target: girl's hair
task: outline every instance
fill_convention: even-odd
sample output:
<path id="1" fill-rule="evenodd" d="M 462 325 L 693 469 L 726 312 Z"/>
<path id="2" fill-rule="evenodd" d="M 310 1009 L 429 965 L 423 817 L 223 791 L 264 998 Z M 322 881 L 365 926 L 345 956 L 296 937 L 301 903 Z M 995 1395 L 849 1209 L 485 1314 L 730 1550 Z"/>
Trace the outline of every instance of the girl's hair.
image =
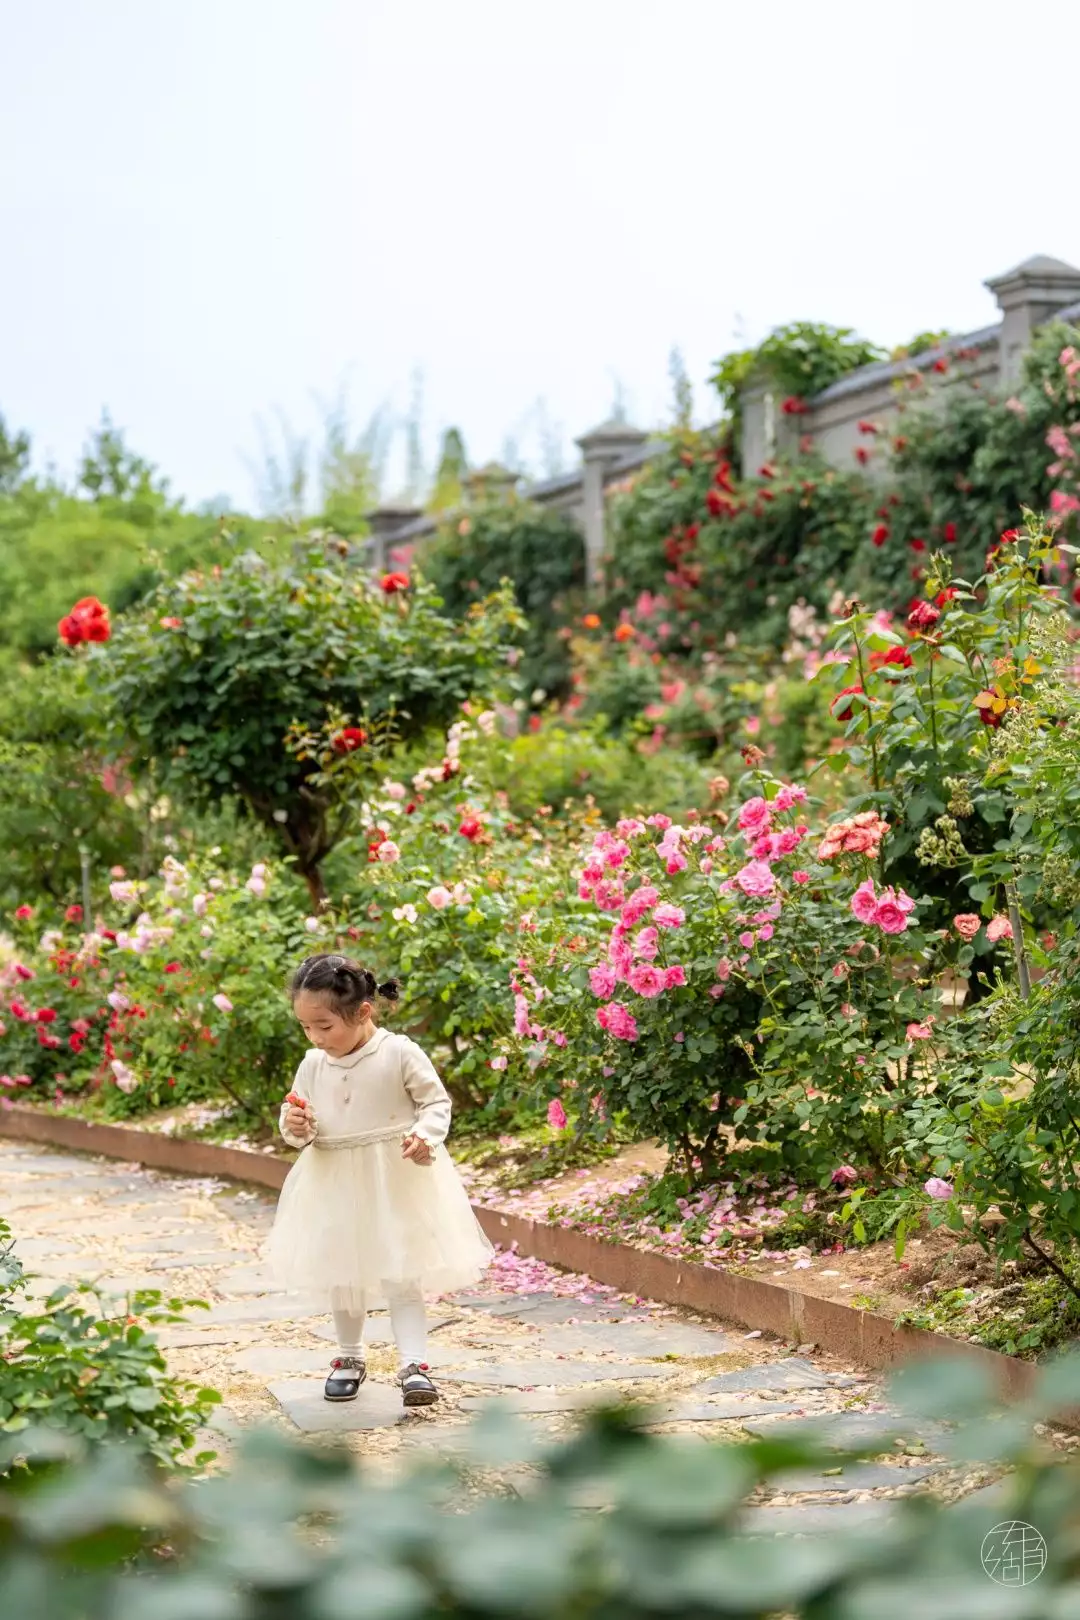
<path id="1" fill-rule="evenodd" d="M 351 1023 L 355 1020 L 361 1006 L 366 1002 L 372 1003 L 378 998 L 391 1002 L 398 1000 L 400 986 L 395 978 L 379 984 L 372 971 L 353 960 L 335 953 L 319 953 L 305 958 L 294 972 L 289 987 L 290 998 L 294 1001 L 302 991 L 323 995 L 334 1012 Z"/>

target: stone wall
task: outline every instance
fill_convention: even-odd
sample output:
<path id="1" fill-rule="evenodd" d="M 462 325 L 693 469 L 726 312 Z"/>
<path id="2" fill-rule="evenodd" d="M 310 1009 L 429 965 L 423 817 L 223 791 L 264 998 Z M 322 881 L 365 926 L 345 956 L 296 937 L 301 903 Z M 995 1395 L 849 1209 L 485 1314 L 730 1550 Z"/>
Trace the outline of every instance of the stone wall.
<path id="1" fill-rule="evenodd" d="M 944 398 L 950 388 L 975 386 L 1006 392 L 1019 376 L 1023 355 L 1039 325 L 1055 317 L 1080 321 L 1080 270 L 1043 254 L 986 283 L 1003 313 L 1000 323 L 949 340 L 939 348 L 899 363 L 871 365 L 854 371 L 808 402 L 803 415 L 783 415 L 782 402 L 763 380 L 752 381 L 742 395 L 741 470 L 751 477 L 765 461 L 796 450 L 800 435 L 811 436 L 816 450 L 837 468 L 853 467 L 857 450 L 868 442 L 858 423 L 871 420 L 886 430 L 895 423 L 900 404 L 932 377 L 935 398 Z M 655 454 L 662 443 L 624 422 L 611 420 L 577 439 L 582 464 L 575 472 L 521 489 L 521 494 L 569 515 L 584 531 L 590 584 L 599 590 L 605 549 L 605 499 L 612 489 Z M 435 520 L 412 508 L 384 507 L 372 513 L 368 561 L 376 570 L 407 561 L 436 530 Z M 475 492 L 517 487 L 515 475 L 493 464 L 472 475 Z M 882 475 L 888 458 L 871 459 L 867 473 Z"/>

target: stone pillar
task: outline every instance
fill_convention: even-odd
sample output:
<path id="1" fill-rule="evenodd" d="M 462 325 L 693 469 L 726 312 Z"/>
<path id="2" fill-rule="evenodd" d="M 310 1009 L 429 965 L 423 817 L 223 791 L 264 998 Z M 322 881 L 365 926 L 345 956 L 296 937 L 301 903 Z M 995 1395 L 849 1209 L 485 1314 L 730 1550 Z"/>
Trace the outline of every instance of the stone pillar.
<path id="1" fill-rule="evenodd" d="M 1014 269 L 985 283 L 994 296 L 1002 312 L 1000 343 L 1000 380 L 1003 387 L 1013 387 L 1021 375 L 1023 357 L 1038 326 L 1050 320 L 1058 311 L 1080 300 L 1080 269 L 1047 255 L 1039 255 L 1028 260 Z"/>
<path id="2" fill-rule="evenodd" d="M 583 523 L 585 538 L 587 586 L 593 593 L 603 593 L 603 560 L 606 550 L 604 489 L 611 471 L 625 457 L 640 449 L 647 442 L 648 435 L 624 422 L 609 420 L 576 440 L 583 462 L 582 489 Z"/>
<path id="3" fill-rule="evenodd" d="M 423 515 L 419 507 L 384 505 L 366 514 L 371 533 L 367 545 L 367 565 L 375 572 L 384 573 L 388 570 L 389 552 L 395 533 Z"/>

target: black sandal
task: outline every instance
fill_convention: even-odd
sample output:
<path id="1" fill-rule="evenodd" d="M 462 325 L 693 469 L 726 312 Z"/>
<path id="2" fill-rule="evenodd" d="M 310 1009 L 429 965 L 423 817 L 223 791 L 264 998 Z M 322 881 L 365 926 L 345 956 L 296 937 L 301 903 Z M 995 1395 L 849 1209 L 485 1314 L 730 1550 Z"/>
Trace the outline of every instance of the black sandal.
<path id="1" fill-rule="evenodd" d="M 352 1356 L 342 1356 L 333 1360 L 331 1373 L 325 1382 L 324 1397 L 327 1401 L 350 1401 L 356 1399 L 360 1388 L 367 1375 L 366 1364 L 361 1360 Z"/>
<path id="2" fill-rule="evenodd" d="M 403 1392 L 403 1403 L 404 1407 L 425 1406 L 432 1404 L 438 1400 L 438 1393 L 428 1374 L 429 1370 L 427 1363 L 412 1363 L 402 1369 L 398 1377 L 398 1381 Z"/>

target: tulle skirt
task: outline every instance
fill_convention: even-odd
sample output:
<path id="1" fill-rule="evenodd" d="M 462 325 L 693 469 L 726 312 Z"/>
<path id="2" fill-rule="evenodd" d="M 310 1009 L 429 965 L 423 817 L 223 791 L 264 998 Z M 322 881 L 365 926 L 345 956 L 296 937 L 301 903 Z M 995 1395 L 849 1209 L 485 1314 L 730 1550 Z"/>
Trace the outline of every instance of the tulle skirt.
<path id="1" fill-rule="evenodd" d="M 433 1161 L 424 1166 L 402 1158 L 400 1134 L 393 1138 L 337 1150 L 305 1149 L 290 1171 L 281 1192 L 265 1256 L 280 1286 L 290 1289 L 327 1291 L 340 1303 L 360 1310 L 404 1292 L 447 1293 L 475 1283 L 495 1253 L 475 1218 L 456 1167 L 443 1145 L 433 1149 Z"/>

